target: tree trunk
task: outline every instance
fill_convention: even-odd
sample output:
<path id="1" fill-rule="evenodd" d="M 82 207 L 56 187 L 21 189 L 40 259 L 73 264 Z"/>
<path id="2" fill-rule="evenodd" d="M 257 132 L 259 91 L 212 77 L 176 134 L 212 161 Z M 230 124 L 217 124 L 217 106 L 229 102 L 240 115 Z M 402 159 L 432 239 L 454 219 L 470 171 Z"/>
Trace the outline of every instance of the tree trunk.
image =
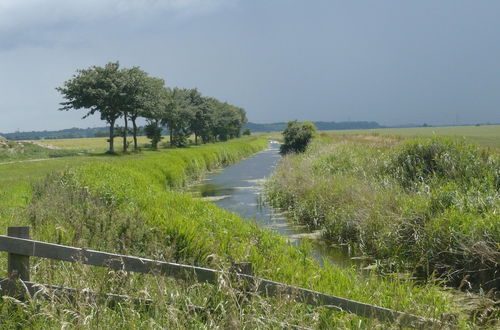
<path id="1" fill-rule="evenodd" d="M 109 122 L 110 124 L 110 128 L 109 145 L 109 151 L 110 153 L 114 153 L 114 131 L 115 119 L 114 119 Z"/>
<path id="2" fill-rule="evenodd" d="M 198 136 L 195 131 L 195 143 L 197 146 L 198 142 Z"/>
<path id="3" fill-rule="evenodd" d="M 127 135 L 128 127 L 127 112 L 125 112 L 124 115 L 124 124 L 123 141 L 123 151 L 124 153 L 127 152 Z"/>
<path id="4" fill-rule="evenodd" d="M 155 138 L 153 138 L 152 141 L 152 149 L 156 150 L 158 147 L 158 140 Z M 155 120 L 155 126 L 158 127 L 159 125 L 159 120 Z"/>
<path id="5" fill-rule="evenodd" d="M 134 116 L 132 116 L 131 119 L 133 126 L 133 134 L 134 146 L 134 150 L 136 150 L 138 149 L 137 136 L 137 132 L 136 117 Z"/>
<path id="6" fill-rule="evenodd" d="M 169 128 L 170 141 L 170 145 L 172 148 L 173 140 L 173 128 L 172 130 L 171 126 L 167 127 Z"/>

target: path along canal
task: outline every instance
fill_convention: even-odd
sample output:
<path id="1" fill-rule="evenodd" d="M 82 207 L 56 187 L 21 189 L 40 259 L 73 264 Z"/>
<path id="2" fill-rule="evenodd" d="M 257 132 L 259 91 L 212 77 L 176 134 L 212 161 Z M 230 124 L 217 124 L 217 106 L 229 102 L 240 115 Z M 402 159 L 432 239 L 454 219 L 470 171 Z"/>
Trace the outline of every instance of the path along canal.
<path id="1" fill-rule="evenodd" d="M 311 240 L 314 257 L 321 262 L 326 261 L 344 266 L 362 263 L 360 260 L 350 259 L 353 257 L 347 248 L 328 246 L 326 242 L 321 239 L 321 232 L 308 231 L 306 227 L 297 225 L 287 220 L 285 214 L 274 209 L 265 203 L 263 183 L 273 172 L 281 157 L 279 153 L 279 143 L 271 141 L 267 149 L 234 165 L 225 168 L 209 175 L 200 183 L 190 187 L 190 191 L 199 195 L 203 198 L 211 201 L 221 208 L 237 213 L 242 217 L 250 221 L 254 221 L 263 227 L 274 230 L 287 237 L 291 243 L 299 245 L 306 238 Z"/>

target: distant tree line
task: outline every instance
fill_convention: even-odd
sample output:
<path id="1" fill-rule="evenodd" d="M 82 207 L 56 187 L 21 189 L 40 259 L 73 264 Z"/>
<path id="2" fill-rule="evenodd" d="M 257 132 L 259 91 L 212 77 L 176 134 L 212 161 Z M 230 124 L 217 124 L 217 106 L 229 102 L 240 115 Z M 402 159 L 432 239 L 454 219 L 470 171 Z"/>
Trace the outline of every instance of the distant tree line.
<path id="1" fill-rule="evenodd" d="M 204 96 L 196 89 L 167 88 L 163 79 L 150 76 L 138 67 L 126 68 L 120 68 L 119 62 L 110 62 L 103 67 L 93 66 L 87 69 L 78 70 L 73 77 L 65 82 L 63 87 L 56 88 L 62 95 L 65 100 L 60 110 L 86 109 L 85 118 L 94 114 L 99 114 L 102 120 L 106 121 L 109 126 L 109 152 L 114 152 L 114 142 L 116 125 L 119 120 L 123 120 L 123 127 L 119 130 L 118 135 L 123 136 L 123 150 L 127 152 L 128 146 L 127 136 L 132 133 L 134 149 L 138 149 L 137 137 L 139 133 L 138 118 L 145 118 L 147 123 L 144 128 L 145 135 L 151 140 L 152 148 L 157 148 L 159 142 L 162 138 L 163 127 L 167 126 L 170 137 L 170 144 L 179 148 L 188 145 L 188 137 L 194 133 L 195 144 L 219 141 L 223 141 L 240 136 L 243 125 L 247 122 L 246 114 L 243 109 L 211 97 Z"/>
<path id="2" fill-rule="evenodd" d="M 330 122 L 316 121 L 312 122 L 317 128 L 319 130 L 337 130 L 360 129 L 370 129 L 385 128 L 374 121 L 360 121 L 338 122 Z M 262 124 L 254 123 L 249 123 L 245 126 L 253 132 L 269 132 L 282 131 L 287 128 L 287 123 L 283 122 L 278 122 L 276 123 L 266 123 Z"/>
<path id="3" fill-rule="evenodd" d="M 109 127 L 97 127 L 95 128 L 87 128 L 83 129 L 79 128 L 73 128 L 55 131 L 36 131 L 26 132 L 0 133 L 0 135 L 4 136 L 10 140 L 27 140 L 50 139 L 78 138 L 101 137 L 105 137 L 109 136 Z M 313 122 L 316 126 L 318 130 L 331 130 L 354 129 L 368 129 L 381 128 L 385 127 L 380 125 L 376 122 L 357 121 L 355 122 Z M 249 134 L 249 132 L 272 132 L 283 131 L 288 124 L 284 122 L 274 123 L 256 123 L 248 122 L 243 127 L 242 134 L 246 132 Z M 139 126 L 137 136 L 145 136 L 144 126 Z M 162 135 L 167 135 L 169 132 L 168 127 L 163 127 Z M 121 136 L 119 132 L 115 132 L 115 136 Z"/>
<path id="4" fill-rule="evenodd" d="M 83 138 L 87 138 L 94 137 L 105 129 L 106 131 L 106 137 L 107 135 L 107 128 L 71 128 L 67 129 L 53 131 L 19 131 L 11 133 L 1 133 L 0 135 L 4 136 L 10 140 L 30 140 L 53 139 L 60 139 Z"/>

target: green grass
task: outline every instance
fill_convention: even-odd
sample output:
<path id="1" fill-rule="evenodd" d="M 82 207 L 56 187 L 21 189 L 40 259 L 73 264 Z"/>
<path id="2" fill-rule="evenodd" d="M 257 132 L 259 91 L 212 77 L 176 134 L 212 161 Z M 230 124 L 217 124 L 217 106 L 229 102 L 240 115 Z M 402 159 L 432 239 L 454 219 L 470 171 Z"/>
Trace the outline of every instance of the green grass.
<path id="1" fill-rule="evenodd" d="M 394 128 L 382 129 L 360 130 L 342 130 L 328 131 L 328 134 L 340 135 L 351 134 L 372 134 L 384 136 L 397 136 L 414 138 L 419 137 L 446 136 L 456 138 L 464 138 L 470 142 L 479 144 L 488 147 L 500 147 L 500 126 L 496 125 L 487 125 L 485 126 L 464 126 L 442 127 L 429 127 L 407 128 Z"/>
<path id="2" fill-rule="evenodd" d="M 431 284 L 418 285 L 412 281 L 392 277 L 382 278 L 373 274 L 361 275 L 354 269 L 342 269 L 328 263 L 323 267 L 313 259 L 306 242 L 299 248 L 290 245 L 284 238 L 209 203 L 181 193 L 176 189 L 203 176 L 208 170 L 232 163 L 265 147 L 266 139 L 252 137 L 233 141 L 181 150 L 176 149 L 126 156 L 112 157 L 75 164 L 83 158 L 68 159 L 70 167 L 36 182 L 32 187 L 25 206 L 17 214 L 18 225 L 29 224 L 33 227 L 33 237 L 41 240 L 199 265 L 226 270 L 232 261 L 249 261 L 253 263 L 257 275 L 271 279 L 361 301 L 435 318 L 447 313 L 456 314 L 460 328 L 471 326 L 451 295 Z M 123 294 L 153 298 L 157 303 L 153 311 L 144 311 L 127 304 L 116 307 L 96 305 L 84 302 L 73 304 L 64 301 L 20 303 L 6 299 L 0 302 L 0 311 L 12 326 L 51 328 L 65 324 L 75 327 L 139 327 L 236 328 L 249 327 L 276 328 L 280 321 L 307 326 L 361 328 L 378 325 L 375 321 L 343 313 L 310 308 L 282 300 L 264 299 L 258 296 L 242 303 L 242 298 L 227 280 L 216 287 L 155 278 L 151 276 L 136 276 L 80 266 L 70 267 L 50 261 L 38 261 L 33 273 L 33 280 L 75 287 L 87 287 L 100 292 L 116 291 Z M 182 309 L 188 303 L 193 303 L 213 310 L 200 315 L 192 315 Z M 40 177 L 33 172 L 32 178 Z"/>
<path id="3" fill-rule="evenodd" d="M 403 141 L 382 136 L 365 135 L 323 136 L 318 138 L 305 154 L 287 156 L 267 186 L 267 195 L 274 205 L 286 210 L 292 218 L 309 226 L 323 229 L 325 238 L 334 243 L 348 243 L 375 257 L 380 261 L 379 266 L 383 271 L 408 271 L 420 277 L 439 276 L 456 286 L 480 288 L 487 291 L 496 287 L 498 266 L 500 234 L 499 201 L 500 163 L 498 154 L 466 144 L 462 141 L 438 138 Z"/>

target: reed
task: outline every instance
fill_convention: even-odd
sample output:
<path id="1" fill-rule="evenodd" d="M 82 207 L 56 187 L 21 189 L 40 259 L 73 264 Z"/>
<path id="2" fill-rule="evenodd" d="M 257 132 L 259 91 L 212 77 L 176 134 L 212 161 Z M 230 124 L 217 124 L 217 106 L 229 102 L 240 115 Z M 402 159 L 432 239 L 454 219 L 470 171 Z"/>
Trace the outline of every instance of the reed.
<path id="1" fill-rule="evenodd" d="M 288 211 L 292 218 L 311 227 L 323 228 L 326 239 L 336 243 L 348 243 L 379 259 L 379 268 L 384 272 L 409 271 L 422 278 L 440 277 L 448 283 L 465 288 L 488 291 L 498 287 L 500 227 L 499 210 L 499 176 L 500 162 L 497 154 L 468 144 L 463 141 L 436 137 L 429 139 L 416 139 L 403 142 L 399 140 L 388 141 L 386 137 L 368 136 L 322 137 L 303 155 L 287 156 L 267 186 L 267 196 L 274 205 Z"/>

